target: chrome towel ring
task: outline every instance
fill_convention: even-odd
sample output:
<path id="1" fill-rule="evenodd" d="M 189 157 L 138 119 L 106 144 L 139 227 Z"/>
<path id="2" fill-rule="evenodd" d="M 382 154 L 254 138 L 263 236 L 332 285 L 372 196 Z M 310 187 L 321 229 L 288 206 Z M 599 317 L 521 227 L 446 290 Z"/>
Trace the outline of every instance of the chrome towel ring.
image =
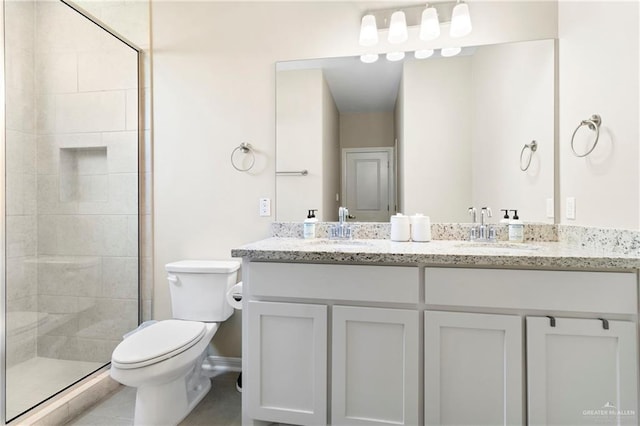
<path id="1" fill-rule="evenodd" d="M 580 157 L 584 157 L 590 154 L 596 147 L 598 143 L 599 137 L 599 132 L 600 126 L 602 121 L 600 116 L 596 114 L 593 114 L 590 119 L 582 120 L 578 126 L 574 131 L 571 138 L 571 148 L 575 156 Z M 582 154 L 577 153 L 574 147 L 574 140 L 575 136 L 579 129 L 584 126 L 587 126 L 591 130 L 596 132 L 596 136 L 594 141 L 590 149 L 586 152 Z"/>
<path id="2" fill-rule="evenodd" d="M 232 166 L 237 170 L 241 172 L 245 172 L 250 170 L 254 166 L 255 162 L 255 155 L 250 144 L 243 142 L 233 150 L 230 157 Z M 248 166 L 244 168 L 237 165 L 234 159 L 234 157 L 239 150 L 242 154 L 251 155 L 250 161 Z"/>
<path id="3" fill-rule="evenodd" d="M 530 144 L 525 144 L 522 149 L 521 151 L 520 158 L 520 169 L 523 171 L 527 171 L 531 163 L 532 157 L 534 152 L 537 150 L 538 144 L 534 139 Z M 523 166 L 523 159 L 525 152 L 528 149 L 530 152 L 528 158 L 528 159 L 525 166 Z"/>

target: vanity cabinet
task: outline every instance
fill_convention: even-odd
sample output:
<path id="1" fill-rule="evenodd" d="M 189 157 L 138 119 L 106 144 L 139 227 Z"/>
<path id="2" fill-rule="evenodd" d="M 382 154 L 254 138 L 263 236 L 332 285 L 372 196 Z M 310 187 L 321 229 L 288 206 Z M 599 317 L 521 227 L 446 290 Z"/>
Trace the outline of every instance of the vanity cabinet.
<path id="1" fill-rule="evenodd" d="M 266 302 L 251 301 L 247 310 L 252 330 L 249 336 L 248 364 L 251 380 L 244 380 L 249 408 L 252 417 L 269 421 L 296 424 L 326 424 L 327 348 L 327 307 L 322 305 Z"/>
<path id="2" fill-rule="evenodd" d="M 424 364 L 425 378 L 425 424 L 430 425 L 454 424 L 459 425 L 509 425 L 522 424 L 523 408 L 523 373 L 522 318 L 514 315 L 495 315 L 471 313 L 426 311 L 425 316 Z"/>
<path id="3" fill-rule="evenodd" d="M 553 323 L 547 317 L 526 317 L 527 341 L 528 425 L 619 424 L 637 425 L 637 344 L 635 323 L 628 321 L 604 321 L 596 319 L 554 318 Z"/>
<path id="4" fill-rule="evenodd" d="M 270 422 L 304 425 L 430 425 L 453 424 L 495 425 L 598 424 L 638 424 L 637 276 L 635 272 L 559 271 L 410 265 L 398 266 L 264 262 L 244 261 L 243 366 L 245 389 L 243 396 L 243 425 L 266 425 Z M 614 419 L 601 417 L 613 413 Z"/>
<path id="5" fill-rule="evenodd" d="M 428 310 L 425 315 L 425 419 L 427 424 L 493 424 L 564 425 L 587 424 L 637 424 L 638 377 L 637 332 L 637 278 L 635 273 L 454 268 L 425 268 L 425 294 Z M 514 315 L 455 312 L 440 312 L 439 310 L 492 311 Z M 602 410 L 617 414 L 610 418 L 602 414 Z M 527 397 L 527 414 L 522 411 Z M 626 320 L 601 320 L 614 317 Z M 522 353 L 526 343 L 526 358 Z"/>
<path id="6" fill-rule="evenodd" d="M 419 269 L 414 267 L 264 263 L 255 262 L 243 270 L 246 286 L 244 290 L 243 345 L 246 362 L 243 367 L 247 390 L 243 401 L 252 420 L 305 425 L 415 425 L 419 423 L 420 397 L 420 314 L 417 308 L 419 297 Z"/>
<path id="7" fill-rule="evenodd" d="M 331 425 L 382 425 L 386 424 L 409 425 L 418 424 L 419 402 L 419 331 L 419 313 L 415 311 L 395 309 L 371 308 L 344 306 L 334 306 L 332 317 L 332 346 Z"/>

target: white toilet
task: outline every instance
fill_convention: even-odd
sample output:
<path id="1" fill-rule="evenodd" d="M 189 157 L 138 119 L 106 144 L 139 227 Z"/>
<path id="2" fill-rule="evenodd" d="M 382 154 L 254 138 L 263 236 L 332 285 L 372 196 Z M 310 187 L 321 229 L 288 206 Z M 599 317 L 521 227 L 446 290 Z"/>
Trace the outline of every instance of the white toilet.
<path id="1" fill-rule="evenodd" d="M 178 425 L 211 389 L 210 379 L 202 373 L 202 363 L 206 355 L 209 343 L 219 327 L 219 323 L 229 318 L 234 309 L 226 302 L 226 292 L 235 285 L 240 262 L 234 261 L 205 261 L 188 260 L 166 264 L 171 295 L 173 319 L 160 321 L 128 336 L 113 350 L 110 374 L 113 379 L 127 386 L 137 387 L 134 425 Z"/>

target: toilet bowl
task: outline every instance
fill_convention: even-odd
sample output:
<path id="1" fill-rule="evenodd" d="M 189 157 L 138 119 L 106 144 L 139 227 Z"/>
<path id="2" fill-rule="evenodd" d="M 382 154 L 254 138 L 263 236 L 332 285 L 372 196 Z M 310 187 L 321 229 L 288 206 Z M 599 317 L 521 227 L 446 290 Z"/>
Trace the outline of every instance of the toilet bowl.
<path id="1" fill-rule="evenodd" d="M 187 416 L 211 388 L 211 381 L 202 371 L 201 367 L 210 342 L 221 322 L 227 319 L 233 311 L 226 301 L 226 293 L 235 283 L 240 263 L 233 261 L 181 261 L 166 265 L 171 292 L 173 319 L 160 321 L 129 335 L 113 351 L 110 375 L 113 379 L 123 384 L 137 388 L 134 425 L 176 425 Z"/>

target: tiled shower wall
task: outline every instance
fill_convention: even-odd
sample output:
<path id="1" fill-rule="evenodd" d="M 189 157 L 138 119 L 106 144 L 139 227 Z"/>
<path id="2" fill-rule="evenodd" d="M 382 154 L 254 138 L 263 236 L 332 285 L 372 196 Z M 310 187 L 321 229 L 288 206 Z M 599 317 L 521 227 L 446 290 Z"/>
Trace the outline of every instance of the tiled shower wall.
<path id="1" fill-rule="evenodd" d="M 34 357 L 36 353 L 36 329 L 28 325 L 38 323 L 37 303 L 36 226 L 36 143 L 34 69 L 34 28 L 35 2 L 5 2 L 5 15 L 14 18 L 5 22 L 6 46 L 5 50 L 6 106 L 6 220 L 6 253 L 7 359 L 7 367 Z"/>
<path id="2" fill-rule="evenodd" d="M 141 244 L 140 253 L 140 276 L 142 320 L 151 320 L 153 284 L 152 241 L 152 139 L 151 116 L 151 43 L 150 20 L 150 0 L 103 1 L 91 0 L 75 0 L 74 3 L 137 46 L 141 51 L 141 61 L 142 65 L 139 74 L 139 80 L 141 89 L 140 116 L 140 127 L 143 141 L 140 145 L 139 165 L 140 177 L 139 185 L 140 239 Z"/>
<path id="3" fill-rule="evenodd" d="M 134 52 L 59 2 L 5 0 L 6 61 L 7 281 L 7 368 L 38 355 L 70 359 L 106 362 L 123 332 L 136 327 L 138 302 L 137 224 L 141 231 L 141 303 L 143 319 L 150 319 L 152 290 L 151 243 L 151 136 L 149 3 L 145 1 L 104 2 L 98 1 L 79 1 L 75 3 L 142 48 L 143 69 L 120 67 L 126 56 L 135 56 Z M 136 76 L 143 86 L 139 118 Z M 143 143 L 138 145 L 137 125 L 142 127 Z M 138 147 L 141 179 L 137 179 L 136 160 Z"/>
<path id="4" fill-rule="evenodd" d="M 135 51 L 59 2 L 39 2 L 36 9 L 35 95 L 37 100 L 37 202 L 38 310 L 49 316 L 46 326 L 40 328 L 36 351 L 39 356 L 88 361 L 108 362 L 112 351 L 125 332 L 136 327 L 138 318 L 138 118 L 137 61 Z"/>

